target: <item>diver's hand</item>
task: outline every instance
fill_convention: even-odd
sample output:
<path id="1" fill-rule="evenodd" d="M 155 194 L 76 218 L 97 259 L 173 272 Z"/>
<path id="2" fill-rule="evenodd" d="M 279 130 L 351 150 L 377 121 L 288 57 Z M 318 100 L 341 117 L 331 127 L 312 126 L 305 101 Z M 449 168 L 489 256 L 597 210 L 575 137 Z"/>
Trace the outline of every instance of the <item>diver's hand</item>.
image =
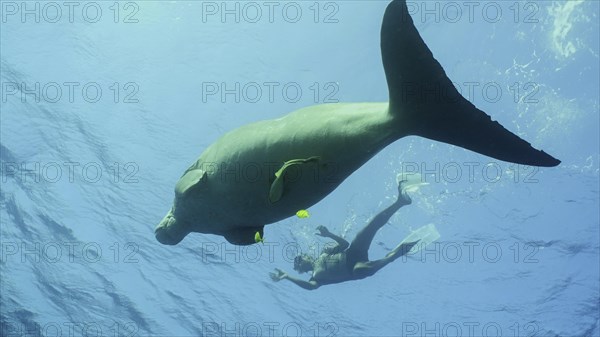
<path id="1" fill-rule="evenodd" d="M 320 236 L 325 237 L 329 237 L 330 233 L 331 234 L 328 229 L 324 226 L 321 225 L 317 227 L 317 230 L 320 231 L 314 234 Z"/>
<path id="2" fill-rule="evenodd" d="M 276 267 L 275 271 L 270 273 L 270 275 L 271 279 L 275 282 L 277 282 L 286 278 L 287 276 L 287 274 L 281 270 L 277 268 Z"/>

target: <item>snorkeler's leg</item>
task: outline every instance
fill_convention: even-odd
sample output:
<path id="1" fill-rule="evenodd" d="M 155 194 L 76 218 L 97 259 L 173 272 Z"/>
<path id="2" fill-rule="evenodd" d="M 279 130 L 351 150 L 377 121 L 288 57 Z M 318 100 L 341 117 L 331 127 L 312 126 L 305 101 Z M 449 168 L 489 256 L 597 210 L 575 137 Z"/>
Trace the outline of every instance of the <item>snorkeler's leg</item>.
<path id="1" fill-rule="evenodd" d="M 386 224 L 393 215 L 395 213 L 402 207 L 411 203 L 412 201 L 406 192 L 404 186 L 407 181 L 401 181 L 398 186 L 399 194 L 398 199 L 394 203 L 378 214 L 371 220 L 369 224 L 359 231 L 347 250 L 347 260 L 350 266 L 358 262 L 364 262 L 368 261 L 368 250 L 377 231 Z"/>
<path id="2" fill-rule="evenodd" d="M 418 241 L 414 242 L 404 243 L 397 247 L 389 253 L 384 258 L 372 261 L 361 262 L 357 262 L 354 266 L 353 270 L 353 274 L 356 278 L 360 279 L 366 277 L 374 275 L 378 271 L 401 256 L 406 255 L 410 251 L 412 247 L 418 243 Z"/>

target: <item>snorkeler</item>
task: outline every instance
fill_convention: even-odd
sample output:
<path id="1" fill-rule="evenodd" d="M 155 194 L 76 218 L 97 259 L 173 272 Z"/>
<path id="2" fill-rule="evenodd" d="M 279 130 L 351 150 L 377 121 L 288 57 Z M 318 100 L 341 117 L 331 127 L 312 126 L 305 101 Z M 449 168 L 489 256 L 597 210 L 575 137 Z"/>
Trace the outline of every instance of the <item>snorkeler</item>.
<path id="1" fill-rule="evenodd" d="M 324 226 L 317 227 L 319 232 L 314 234 L 336 240 L 337 246 L 324 248 L 320 255 L 316 260 L 311 256 L 307 254 L 298 255 L 294 261 L 294 269 L 300 273 L 312 271 L 312 276 L 309 281 L 300 280 L 291 276 L 279 269 L 275 269 L 275 272 L 270 273 L 271 279 L 276 282 L 286 279 L 305 289 L 312 290 L 324 285 L 344 282 L 346 281 L 362 279 L 373 275 L 383 267 L 409 252 L 423 237 L 415 236 L 416 232 L 426 229 L 433 242 L 439 235 L 432 225 L 426 226 L 412 234 L 382 259 L 369 261 L 368 256 L 368 250 L 376 232 L 388 222 L 392 215 L 402 207 L 411 204 L 412 200 L 408 195 L 404 186 L 407 181 L 400 181 L 398 188 L 399 194 L 398 198 L 394 203 L 374 217 L 369 224 L 362 229 L 351 243 L 332 233 Z"/>

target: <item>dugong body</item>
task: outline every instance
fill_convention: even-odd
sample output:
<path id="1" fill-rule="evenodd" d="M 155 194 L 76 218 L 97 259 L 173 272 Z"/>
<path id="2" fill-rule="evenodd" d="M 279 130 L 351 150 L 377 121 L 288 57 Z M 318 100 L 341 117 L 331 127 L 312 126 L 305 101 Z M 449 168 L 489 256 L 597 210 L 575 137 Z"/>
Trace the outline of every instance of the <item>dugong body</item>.
<path id="1" fill-rule="evenodd" d="M 355 104 L 333 104 L 312 106 L 299 110 L 279 119 L 258 122 L 241 127 L 226 134 L 205 150 L 198 160 L 186 171 L 176 186 L 174 207 L 165 218 L 186 219 L 185 231 L 180 234 L 172 229 L 161 233 L 157 228 L 157 238 L 164 243 L 178 241 L 180 237 L 190 231 L 222 235 L 234 242 L 233 235 L 246 227 L 250 238 L 265 225 L 287 218 L 301 209 L 310 207 L 331 192 L 351 174 L 387 145 L 401 137 L 401 128 L 393 115 L 388 114 L 388 103 L 359 103 Z M 291 167 L 285 176 L 282 196 L 277 200 L 272 200 L 270 191 L 276 173 L 284 163 L 294 159 L 304 159 L 315 158 Z M 192 190 L 185 190 L 191 184 Z"/>
<path id="2" fill-rule="evenodd" d="M 389 144 L 407 135 L 417 135 L 459 146 L 505 161 L 538 166 L 554 166 L 561 162 L 536 148 L 504 128 L 461 96 L 454 87 L 419 35 L 408 13 L 405 1 L 395 0 L 389 4 L 384 17 L 381 34 L 382 55 L 390 96 L 389 103 L 349 103 L 320 105 L 303 108 L 278 119 L 263 121 L 247 125 L 227 133 L 206 149 L 195 163 L 186 170 L 176 185 L 174 205 L 155 230 L 157 240 L 165 244 L 177 244 L 190 232 L 222 235 L 231 243 L 242 245 L 255 243 L 255 233 L 262 235 L 264 225 L 273 223 L 293 215 L 299 210 L 310 207 L 329 194 L 352 173 Z"/>

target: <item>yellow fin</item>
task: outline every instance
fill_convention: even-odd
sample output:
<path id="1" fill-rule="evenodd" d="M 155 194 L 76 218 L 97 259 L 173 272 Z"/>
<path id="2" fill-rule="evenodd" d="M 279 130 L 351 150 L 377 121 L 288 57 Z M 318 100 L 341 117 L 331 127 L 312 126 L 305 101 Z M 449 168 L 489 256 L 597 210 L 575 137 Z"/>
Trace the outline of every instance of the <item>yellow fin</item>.
<path id="1" fill-rule="evenodd" d="M 299 217 L 297 218 L 308 218 L 310 215 L 308 211 L 309 210 L 300 210 L 295 214 Z"/>
<path id="2" fill-rule="evenodd" d="M 258 243 L 260 242 L 264 244 L 264 238 L 261 237 L 260 232 L 257 231 L 255 234 L 255 242 Z"/>

